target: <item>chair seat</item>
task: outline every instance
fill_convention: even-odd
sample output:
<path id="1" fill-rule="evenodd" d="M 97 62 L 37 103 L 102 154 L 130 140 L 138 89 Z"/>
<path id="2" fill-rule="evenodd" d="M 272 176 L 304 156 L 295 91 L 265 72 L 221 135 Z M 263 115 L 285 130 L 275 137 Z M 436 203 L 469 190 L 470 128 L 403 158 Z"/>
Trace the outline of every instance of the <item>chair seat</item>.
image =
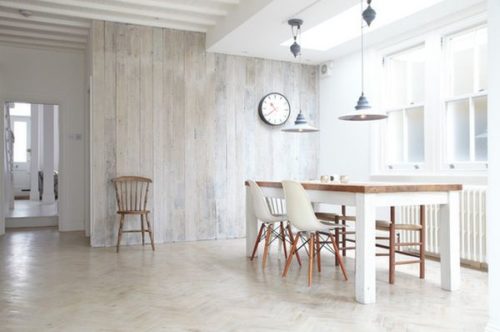
<path id="1" fill-rule="evenodd" d="M 288 220 L 288 218 L 286 214 L 274 214 L 269 217 L 270 218 L 262 219 L 258 219 L 265 223 L 274 223 L 286 221 Z"/>
<path id="2" fill-rule="evenodd" d="M 345 216 L 334 213 L 326 212 L 315 212 L 316 217 L 319 219 L 330 221 L 336 221 L 334 222 L 341 221 L 356 221 L 356 217 L 354 216 Z"/>
<path id="3" fill-rule="evenodd" d="M 337 229 L 350 228 L 349 226 L 343 225 L 336 222 L 333 222 L 329 220 L 318 219 L 319 222 L 325 226 L 326 227 L 322 229 L 318 229 L 318 231 L 322 231 L 333 230 Z"/>
<path id="4" fill-rule="evenodd" d="M 323 212 L 315 212 L 316 217 L 321 220 L 326 221 L 338 222 L 339 215 L 335 213 Z"/>
<path id="5" fill-rule="evenodd" d="M 412 230 L 417 231 L 422 229 L 422 226 L 417 224 L 397 224 L 397 223 L 393 225 L 395 225 L 395 229 L 398 230 Z M 377 220 L 376 223 L 376 228 L 379 230 L 387 230 L 387 232 L 390 228 L 391 223 L 390 221 L 382 220 Z"/>
<path id="6" fill-rule="evenodd" d="M 139 210 L 137 211 L 117 211 L 117 214 L 128 215 L 136 215 L 147 214 L 151 212 L 148 210 Z"/>

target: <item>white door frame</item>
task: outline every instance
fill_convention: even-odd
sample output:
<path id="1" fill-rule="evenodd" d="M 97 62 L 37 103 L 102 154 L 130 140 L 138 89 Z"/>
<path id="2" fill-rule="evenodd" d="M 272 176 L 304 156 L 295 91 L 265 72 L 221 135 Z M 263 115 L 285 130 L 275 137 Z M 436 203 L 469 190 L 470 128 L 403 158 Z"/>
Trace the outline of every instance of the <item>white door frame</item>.
<path id="1" fill-rule="evenodd" d="M 14 93 L 12 94 L 0 95 L 0 104 L 2 108 L 2 112 L 5 112 L 4 107 L 5 103 L 13 101 L 35 104 L 58 105 L 59 109 L 58 123 L 59 133 L 58 139 L 61 144 L 62 140 L 62 125 L 64 117 L 64 110 L 66 107 L 61 100 L 53 99 L 49 99 L 43 96 L 38 96 L 35 94 L 28 96 L 24 94 L 18 94 Z M 4 158 L 5 140 L 5 136 L 2 132 L 0 144 L 0 153 L 2 157 L 2 161 L 0 167 L 0 202 L 3 204 L 0 204 L 0 235 L 5 234 L 5 221 L 6 209 L 8 209 L 8 203 L 5 199 L 4 186 L 5 181 L 4 176 L 4 166 L 5 162 Z M 58 204 L 64 204 L 64 175 L 65 162 L 63 149 L 59 149 L 59 175 L 58 179 L 59 187 L 59 199 Z M 0 129 L 1 127 L 3 132 L 4 125 L 4 118 L 3 113 L 0 119 Z M 61 224 L 59 221 L 59 229 L 61 228 Z"/>

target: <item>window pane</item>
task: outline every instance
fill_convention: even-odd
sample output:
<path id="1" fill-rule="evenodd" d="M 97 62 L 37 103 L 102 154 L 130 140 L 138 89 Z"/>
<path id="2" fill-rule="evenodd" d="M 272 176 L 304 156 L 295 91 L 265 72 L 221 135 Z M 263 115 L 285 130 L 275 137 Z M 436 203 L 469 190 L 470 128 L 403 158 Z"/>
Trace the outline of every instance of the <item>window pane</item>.
<path id="1" fill-rule="evenodd" d="M 408 109 L 406 113 L 407 115 L 408 148 L 408 162 L 424 162 L 424 107 L 418 107 L 418 108 Z"/>
<path id="2" fill-rule="evenodd" d="M 387 144 L 388 152 L 388 164 L 396 164 L 404 162 L 404 151 L 403 147 L 404 141 L 403 115 L 403 111 L 396 111 L 388 113 L 388 140 L 387 138 L 388 146 Z"/>
<path id="3" fill-rule="evenodd" d="M 456 101 L 447 103 L 448 140 L 448 150 L 450 161 L 470 161 L 470 152 L 469 141 L 470 137 L 469 124 L 469 104 L 467 99 Z"/>
<path id="4" fill-rule="evenodd" d="M 423 103 L 424 99 L 425 79 L 425 65 L 424 61 L 414 61 L 411 66 L 412 72 L 412 76 L 411 89 L 408 102 L 410 103 Z"/>
<path id="5" fill-rule="evenodd" d="M 11 107 L 9 107 L 10 115 L 11 116 L 24 116 L 29 117 L 31 114 L 31 104 L 25 103 L 17 103 L 17 102 L 13 104 L 11 102 Z"/>
<path id="6" fill-rule="evenodd" d="M 13 130 L 15 139 L 13 152 L 13 156 L 14 162 L 27 162 L 27 123 L 24 121 L 14 121 Z"/>
<path id="7" fill-rule="evenodd" d="M 389 104 L 391 106 L 401 106 L 406 104 L 407 97 L 406 84 L 408 78 L 407 75 L 406 64 L 404 61 L 400 61 L 396 59 L 392 59 L 390 64 L 388 84 Z"/>
<path id="8" fill-rule="evenodd" d="M 388 69 L 387 92 L 388 90 L 388 105 L 393 107 L 409 105 L 416 103 L 422 103 L 424 100 L 425 78 L 425 50 L 423 46 L 419 46 L 390 56 L 386 58 Z"/>
<path id="9" fill-rule="evenodd" d="M 452 41 L 452 81 L 452 95 L 461 95 L 473 92 L 474 76 L 473 70 L 474 60 L 473 40 L 470 35 L 466 35 L 467 38 L 462 37 Z"/>
<path id="10" fill-rule="evenodd" d="M 480 28 L 460 35 L 448 38 L 449 46 L 449 59 L 451 66 L 449 74 L 450 86 L 450 94 L 453 96 L 475 93 L 482 89 L 487 89 L 487 28 Z"/>
<path id="11" fill-rule="evenodd" d="M 478 58 L 478 90 L 487 90 L 488 77 L 487 74 L 488 55 L 487 38 L 487 30 L 486 28 L 479 30 L 477 32 Z"/>
<path id="12" fill-rule="evenodd" d="M 475 161 L 487 161 L 487 99 L 486 95 L 481 97 L 475 98 L 473 100 L 475 112 Z"/>

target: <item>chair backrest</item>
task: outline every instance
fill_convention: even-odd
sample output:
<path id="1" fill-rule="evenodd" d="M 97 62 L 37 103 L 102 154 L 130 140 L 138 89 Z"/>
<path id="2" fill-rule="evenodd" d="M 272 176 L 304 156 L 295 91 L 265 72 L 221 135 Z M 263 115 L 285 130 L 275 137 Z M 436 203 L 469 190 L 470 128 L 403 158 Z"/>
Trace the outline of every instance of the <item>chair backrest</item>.
<path id="1" fill-rule="evenodd" d="M 142 211 L 146 210 L 147 203 L 150 183 L 152 183 L 152 180 L 148 178 L 133 176 L 123 176 L 112 179 L 115 188 L 118 211 Z"/>
<path id="2" fill-rule="evenodd" d="M 251 180 L 247 180 L 250 189 L 254 211 L 255 216 L 262 221 L 268 221 L 272 219 L 272 215 L 268 204 L 264 195 L 261 189 L 256 182 Z"/>
<path id="3" fill-rule="evenodd" d="M 283 181 L 282 184 L 285 195 L 288 220 L 298 229 L 302 231 L 312 231 L 320 229 L 322 225 L 316 217 L 310 200 L 306 192 L 300 183 L 293 181 Z"/>

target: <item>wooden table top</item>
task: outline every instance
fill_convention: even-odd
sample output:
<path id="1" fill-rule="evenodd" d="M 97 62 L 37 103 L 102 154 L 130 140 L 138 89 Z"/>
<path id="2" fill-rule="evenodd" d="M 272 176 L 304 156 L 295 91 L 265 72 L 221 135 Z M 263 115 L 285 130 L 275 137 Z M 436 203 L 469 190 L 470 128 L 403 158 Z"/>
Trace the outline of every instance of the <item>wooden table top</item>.
<path id="1" fill-rule="evenodd" d="M 300 181 L 300 182 L 306 190 L 336 191 L 339 192 L 364 193 L 386 193 L 409 192 L 437 192 L 458 191 L 462 190 L 462 184 L 448 184 L 426 183 L 374 182 L 360 182 L 338 183 L 322 183 L 318 181 Z M 281 188 L 282 186 L 281 182 L 277 181 L 257 181 L 257 184 L 262 187 L 268 187 Z M 249 185 L 248 184 L 245 180 L 245 185 Z"/>

